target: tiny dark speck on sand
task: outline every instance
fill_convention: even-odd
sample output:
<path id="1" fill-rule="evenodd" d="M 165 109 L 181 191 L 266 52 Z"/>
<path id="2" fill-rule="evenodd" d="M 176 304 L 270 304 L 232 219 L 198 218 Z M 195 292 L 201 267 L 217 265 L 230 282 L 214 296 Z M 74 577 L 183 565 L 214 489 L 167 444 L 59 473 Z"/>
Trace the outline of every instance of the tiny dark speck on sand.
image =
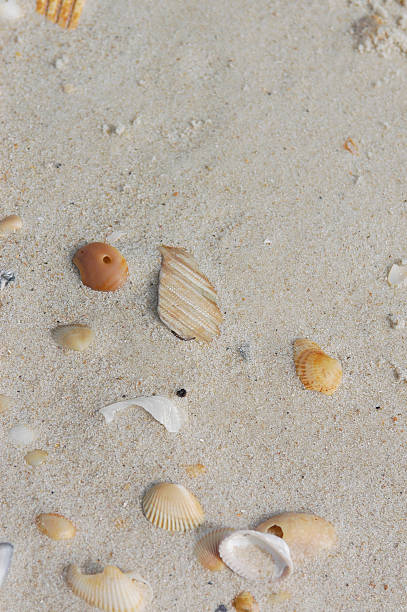
<path id="1" fill-rule="evenodd" d="M 223 604 L 219 605 L 216 609 L 215 612 L 227 612 L 227 609 L 225 605 Z"/>
<path id="2" fill-rule="evenodd" d="M 180 388 L 182 389 L 177 390 L 176 395 L 181 398 L 186 396 L 187 392 L 184 388 Z"/>

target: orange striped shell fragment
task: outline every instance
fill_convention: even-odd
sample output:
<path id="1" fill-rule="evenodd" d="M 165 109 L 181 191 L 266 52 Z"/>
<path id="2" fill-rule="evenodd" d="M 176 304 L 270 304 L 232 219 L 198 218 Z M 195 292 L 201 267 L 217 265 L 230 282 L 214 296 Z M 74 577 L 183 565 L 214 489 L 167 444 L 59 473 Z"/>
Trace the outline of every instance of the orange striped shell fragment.
<path id="1" fill-rule="evenodd" d="M 47 17 L 47 19 L 59 25 L 63 28 L 70 29 L 74 29 L 76 28 L 86 0 L 37 0 L 36 9 L 37 12 Z"/>

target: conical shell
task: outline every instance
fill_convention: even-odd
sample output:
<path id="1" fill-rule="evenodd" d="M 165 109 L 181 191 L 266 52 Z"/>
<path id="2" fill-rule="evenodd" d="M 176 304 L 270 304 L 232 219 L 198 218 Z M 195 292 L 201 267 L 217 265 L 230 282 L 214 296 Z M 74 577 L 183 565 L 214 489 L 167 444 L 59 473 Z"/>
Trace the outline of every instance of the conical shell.
<path id="1" fill-rule="evenodd" d="M 12 544 L 4 542 L 0 544 L 0 588 L 6 580 L 10 567 L 14 548 Z"/>
<path id="2" fill-rule="evenodd" d="M 219 327 L 222 321 L 222 315 L 216 301 L 216 291 L 207 278 L 199 271 L 196 261 L 185 249 L 167 246 L 163 246 L 159 249 L 162 255 L 162 263 L 159 280 L 158 314 L 163 323 L 169 327 L 173 333 L 182 339 L 187 340 L 195 339 L 209 343 L 213 338 L 221 333 Z"/>
<path id="3" fill-rule="evenodd" d="M 294 360 L 297 374 L 306 389 L 315 390 L 327 395 L 332 395 L 339 385 L 342 379 L 342 368 L 340 362 L 324 353 L 317 344 L 305 339 L 300 339 L 295 341 L 294 346 Z"/>
<path id="4" fill-rule="evenodd" d="M 76 533 L 76 527 L 70 520 L 56 513 L 42 513 L 36 517 L 36 524 L 39 530 L 50 538 L 56 540 L 65 540 L 73 538 Z"/>
<path id="5" fill-rule="evenodd" d="M 236 596 L 232 603 L 237 612 L 260 612 L 260 608 L 253 595 L 249 591 L 245 591 Z"/>
<path id="6" fill-rule="evenodd" d="M 55 328 L 52 332 L 53 337 L 57 344 L 63 347 L 78 351 L 85 351 L 94 339 L 94 333 L 89 327 L 82 325 L 67 325 Z"/>
<path id="7" fill-rule="evenodd" d="M 329 550 L 336 545 L 337 539 L 335 528 L 330 522 L 313 514 L 307 513 L 286 512 L 281 514 L 275 515 L 258 525 L 255 529 L 265 533 L 273 534 L 284 539 L 290 549 L 293 558 L 296 562 L 301 560 L 305 557 L 313 557 L 321 552 Z"/>
<path id="8" fill-rule="evenodd" d="M 197 498 L 189 491 L 181 485 L 169 483 L 159 483 L 148 490 L 143 499 L 143 511 L 147 519 L 155 526 L 171 531 L 184 531 L 195 528 L 204 521 L 204 512 Z"/>
<path id="9" fill-rule="evenodd" d="M 233 532 L 233 530 L 229 528 L 220 528 L 209 533 L 202 537 L 195 545 L 195 555 L 203 567 L 211 571 L 219 571 L 226 567 L 220 556 L 219 553 L 219 545 L 222 540 Z"/>
<path id="10" fill-rule="evenodd" d="M 249 530 L 241 530 L 233 533 L 222 540 L 219 546 L 219 552 L 222 559 L 232 570 L 248 580 L 268 582 L 275 582 L 284 578 L 291 573 L 293 566 L 289 549 L 285 541 L 276 536 Z"/>
<path id="11" fill-rule="evenodd" d="M 133 572 L 126 574 L 114 566 L 106 566 L 102 573 L 92 574 L 83 574 L 75 564 L 68 567 L 67 576 L 67 582 L 74 594 L 82 598 L 85 602 L 106 612 L 142 612 L 152 599 L 152 594 L 151 587 L 145 582 L 136 578 Z"/>

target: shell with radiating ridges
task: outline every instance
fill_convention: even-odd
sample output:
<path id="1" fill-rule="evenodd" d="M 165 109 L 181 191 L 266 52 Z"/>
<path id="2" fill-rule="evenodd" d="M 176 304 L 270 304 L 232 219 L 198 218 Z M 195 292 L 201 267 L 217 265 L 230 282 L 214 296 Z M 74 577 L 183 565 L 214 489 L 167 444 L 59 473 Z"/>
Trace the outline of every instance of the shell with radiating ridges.
<path id="1" fill-rule="evenodd" d="M 260 612 L 259 606 L 254 597 L 251 593 L 247 591 L 243 591 L 238 595 L 235 598 L 232 603 L 233 606 L 236 610 L 236 612 Z"/>
<path id="2" fill-rule="evenodd" d="M 155 526 L 171 531 L 184 531 L 195 528 L 204 521 L 204 512 L 197 498 L 187 489 L 181 485 L 169 483 L 160 483 L 151 487 L 144 496 L 142 504 L 144 513 L 147 519 Z"/>
<path id="3" fill-rule="evenodd" d="M 315 390 L 327 395 L 332 395 L 339 385 L 342 379 L 342 368 L 339 361 L 327 355 L 317 344 L 306 339 L 299 339 L 294 342 L 294 360 L 297 374 L 306 389 Z"/>
<path id="4" fill-rule="evenodd" d="M 294 561 L 302 560 L 305 557 L 314 557 L 321 552 L 330 550 L 337 544 L 337 535 L 334 525 L 328 521 L 316 515 L 309 513 L 285 512 L 271 517 L 257 526 L 256 529 L 264 533 L 268 533 L 276 535 L 284 539 L 288 545 Z"/>
<path id="5" fill-rule="evenodd" d="M 133 572 L 125 573 L 114 566 L 106 566 L 102 573 L 92 574 L 83 574 L 76 565 L 70 565 L 67 572 L 67 582 L 74 594 L 80 597 L 89 605 L 97 607 L 106 612 L 142 612 L 152 600 L 152 591 L 150 585 L 141 579 Z"/>
<path id="6" fill-rule="evenodd" d="M 65 540 L 72 539 L 76 533 L 76 528 L 72 521 L 61 515 L 56 513 L 42 513 L 35 518 L 36 524 L 41 533 L 54 540 Z"/>
<path id="7" fill-rule="evenodd" d="M 194 551 L 197 559 L 205 569 L 212 571 L 219 571 L 225 568 L 225 564 L 220 557 L 219 552 L 219 545 L 222 540 L 233 532 L 233 529 L 229 528 L 221 528 L 213 531 L 200 538 L 196 544 Z"/>
<path id="8" fill-rule="evenodd" d="M 279 537 L 251 530 L 240 530 L 234 532 L 222 540 L 219 546 L 219 552 L 222 559 L 232 570 L 244 578 L 255 581 L 274 582 L 281 580 L 290 574 L 293 568 L 290 551 L 285 541 Z"/>
<path id="9" fill-rule="evenodd" d="M 216 302 L 216 291 L 205 275 L 200 272 L 194 258 L 183 248 L 161 246 L 162 262 L 159 280 L 158 314 L 163 323 L 168 326 L 175 335 L 182 339 L 187 340 L 195 339 L 209 343 L 213 337 L 219 336 L 222 319 L 222 314 Z"/>

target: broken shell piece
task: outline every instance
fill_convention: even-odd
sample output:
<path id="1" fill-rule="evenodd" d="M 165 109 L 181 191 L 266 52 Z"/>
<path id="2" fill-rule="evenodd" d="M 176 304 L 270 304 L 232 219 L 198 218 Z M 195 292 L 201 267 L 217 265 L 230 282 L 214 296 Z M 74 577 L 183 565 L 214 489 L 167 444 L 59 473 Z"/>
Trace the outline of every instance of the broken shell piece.
<path id="1" fill-rule="evenodd" d="M 18 425 L 10 429 L 9 433 L 10 439 L 19 444 L 25 445 L 30 444 L 36 440 L 38 436 L 38 432 L 32 429 L 29 426 L 21 424 L 23 425 Z"/>
<path id="2" fill-rule="evenodd" d="M 169 483 L 160 483 L 151 487 L 144 496 L 142 504 L 143 510 L 146 517 L 154 526 L 171 531 L 184 531 L 195 528 L 204 521 L 204 512 L 197 498 L 189 491 L 181 485 Z"/>
<path id="3" fill-rule="evenodd" d="M 223 539 L 219 546 L 219 552 L 222 559 L 232 570 L 244 578 L 255 581 L 275 582 L 284 578 L 290 574 L 293 568 L 290 551 L 285 541 L 277 536 L 250 530 L 240 530 Z"/>
<path id="4" fill-rule="evenodd" d="M 97 242 L 90 243 L 78 250 L 73 257 L 73 263 L 78 267 L 83 284 L 97 291 L 115 291 L 122 287 L 126 281 L 128 276 L 128 268 L 126 260 L 116 248 L 104 243 Z"/>
<path id="5" fill-rule="evenodd" d="M 17 231 L 22 228 L 22 220 L 20 216 L 16 215 L 10 215 L 0 220 L 0 237 L 4 237 Z"/>
<path id="6" fill-rule="evenodd" d="M 173 402 L 169 399 L 163 396 L 152 396 L 150 397 L 140 397 L 114 403 L 102 408 L 101 411 L 105 418 L 106 423 L 110 423 L 114 418 L 116 413 L 119 411 L 132 406 L 139 406 L 145 410 L 166 428 L 170 433 L 177 433 L 185 423 L 186 419 L 186 413 Z"/>
<path id="7" fill-rule="evenodd" d="M 36 11 L 41 14 L 46 16 L 48 20 L 59 25 L 64 28 L 70 29 L 74 29 L 76 28 L 86 0 L 37 0 Z"/>
<path id="8" fill-rule="evenodd" d="M 233 533 L 233 529 L 229 528 L 219 528 L 205 535 L 196 543 L 194 551 L 197 559 L 205 569 L 212 571 L 219 571 L 225 568 L 225 564 L 220 557 L 219 552 L 219 544 L 225 537 Z"/>
<path id="9" fill-rule="evenodd" d="M 235 608 L 237 612 L 260 612 L 260 608 L 253 595 L 249 591 L 244 591 L 235 598 L 232 603 L 233 607 Z"/>
<path id="10" fill-rule="evenodd" d="M 11 398 L 3 394 L 0 394 L 0 414 L 8 410 L 12 407 L 12 402 Z"/>
<path id="11" fill-rule="evenodd" d="M 162 262 L 159 280 L 158 313 L 161 320 L 175 335 L 184 340 L 196 339 L 209 343 L 213 338 L 221 333 L 219 327 L 222 321 L 222 315 L 216 303 L 216 291 L 207 278 L 199 271 L 196 261 L 185 249 L 181 248 L 163 246 L 159 249 L 162 255 Z"/>
<path id="12" fill-rule="evenodd" d="M 0 543 L 0 589 L 6 579 L 10 568 L 14 548 L 12 544 L 3 542 L 4 543 Z"/>
<path id="13" fill-rule="evenodd" d="M 342 368 L 340 362 L 324 353 L 317 344 L 306 339 L 299 339 L 294 342 L 294 360 L 297 374 L 306 389 L 315 390 L 327 395 L 332 395 L 339 385 L 342 379 Z"/>
<path id="14" fill-rule="evenodd" d="M 15 273 L 11 270 L 3 270 L 5 271 L 0 271 L 0 291 L 4 289 L 11 282 L 15 281 L 16 275 L 15 277 Z"/>
<path id="15" fill-rule="evenodd" d="M 57 344 L 63 347 L 78 351 L 85 351 L 94 339 L 94 333 L 89 327 L 82 325 L 67 325 L 55 328 L 52 332 L 53 337 Z"/>
<path id="16" fill-rule="evenodd" d="M 36 517 L 35 521 L 38 528 L 43 534 L 54 540 L 63 540 L 72 539 L 76 533 L 76 527 L 70 520 L 56 513 L 42 513 Z"/>
<path id="17" fill-rule="evenodd" d="M 283 539 L 288 545 L 294 561 L 302 560 L 305 557 L 313 557 L 321 552 L 329 550 L 335 546 L 337 539 L 335 528 L 330 522 L 314 514 L 306 513 L 287 512 L 273 516 L 256 527 L 256 530 L 266 533 L 275 535 Z"/>
<path id="18" fill-rule="evenodd" d="M 390 270 L 387 278 L 389 285 L 397 286 L 398 285 L 404 285 L 407 278 L 407 265 L 403 265 L 393 264 Z"/>
<path id="19" fill-rule="evenodd" d="M 67 582 L 74 594 L 80 597 L 89 605 L 97 607 L 106 612 L 142 612 L 152 600 L 152 591 L 150 585 L 136 576 L 135 572 L 125 573 L 114 566 L 106 566 L 102 573 L 92 574 L 83 574 L 76 565 L 70 565 L 67 572 Z"/>
<path id="20" fill-rule="evenodd" d="M 47 461 L 48 455 L 46 451 L 38 449 L 34 449 L 36 450 L 29 451 L 25 456 L 25 460 L 27 464 L 33 467 L 36 467 Z"/>

